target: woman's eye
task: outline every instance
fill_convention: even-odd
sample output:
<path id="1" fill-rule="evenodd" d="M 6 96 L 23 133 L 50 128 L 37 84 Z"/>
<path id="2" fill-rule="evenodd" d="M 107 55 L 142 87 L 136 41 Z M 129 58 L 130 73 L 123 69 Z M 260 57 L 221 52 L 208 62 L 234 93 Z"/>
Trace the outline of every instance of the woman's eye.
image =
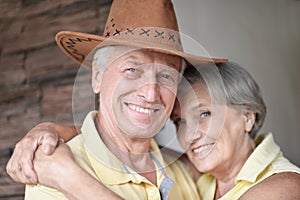
<path id="1" fill-rule="evenodd" d="M 161 74 L 162 78 L 169 79 L 173 78 L 169 75 L 167 74 L 162 74 L 162 76 Z"/>
<path id="2" fill-rule="evenodd" d="M 201 118 L 205 118 L 210 116 L 211 114 L 211 112 L 209 111 L 204 111 L 206 112 L 202 112 L 200 115 Z"/>

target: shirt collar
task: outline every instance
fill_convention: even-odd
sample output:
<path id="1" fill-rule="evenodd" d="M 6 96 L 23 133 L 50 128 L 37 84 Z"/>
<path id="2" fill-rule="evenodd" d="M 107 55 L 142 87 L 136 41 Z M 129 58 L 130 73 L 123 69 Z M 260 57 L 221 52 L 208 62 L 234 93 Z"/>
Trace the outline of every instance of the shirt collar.
<path id="1" fill-rule="evenodd" d="M 269 164 L 273 161 L 280 151 L 280 150 L 279 146 L 275 143 L 272 133 L 267 133 L 269 134 L 260 135 L 255 141 L 257 146 L 253 152 L 247 160 L 239 173 L 235 181 L 238 182 L 241 180 L 249 181 L 254 183 L 257 179 L 260 174 L 266 169 Z"/>

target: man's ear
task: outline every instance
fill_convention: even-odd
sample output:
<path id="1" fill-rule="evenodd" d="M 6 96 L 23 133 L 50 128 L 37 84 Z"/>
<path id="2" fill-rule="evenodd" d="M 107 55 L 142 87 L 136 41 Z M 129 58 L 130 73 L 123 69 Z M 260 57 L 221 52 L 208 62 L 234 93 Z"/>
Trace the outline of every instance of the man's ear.
<path id="1" fill-rule="evenodd" d="M 95 94 L 100 93 L 101 87 L 101 83 L 102 75 L 100 70 L 100 66 L 97 66 L 95 62 L 96 61 L 93 61 L 92 66 L 92 87 Z"/>
<path id="2" fill-rule="evenodd" d="M 255 122 L 255 113 L 247 111 L 244 113 L 245 125 L 245 131 L 248 133 L 251 131 Z"/>

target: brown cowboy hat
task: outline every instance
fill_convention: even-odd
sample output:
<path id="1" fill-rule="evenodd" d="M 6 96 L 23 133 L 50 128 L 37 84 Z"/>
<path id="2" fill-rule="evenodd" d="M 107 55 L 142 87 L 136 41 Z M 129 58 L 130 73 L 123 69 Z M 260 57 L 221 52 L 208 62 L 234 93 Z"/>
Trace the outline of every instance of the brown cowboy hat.
<path id="1" fill-rule="evenodd" d="M 96 35 L 77 32 L 65 31 L 59 32 L 56 36 L 56 41 L 58 45 L 63 51 L 65 53 L 76 61 L 81 64 L 84 63 L 90 66 L 93 51 L 100 46 L 123 45 L 152 50 L 168 54 L 180 56 L 192 64 L 198 64 L 212 62 L 217 63 L 226 62 L 228 59 L 212 58 L 201 56 L 192 55 L 184 52 L 181 43 L 181 35 L 178 30 L 178 26 L 177 21 L 172 3 L 170 0 L 114 0 L 111 6 L 110 12 L 107 20 L 103 36 Z"/>

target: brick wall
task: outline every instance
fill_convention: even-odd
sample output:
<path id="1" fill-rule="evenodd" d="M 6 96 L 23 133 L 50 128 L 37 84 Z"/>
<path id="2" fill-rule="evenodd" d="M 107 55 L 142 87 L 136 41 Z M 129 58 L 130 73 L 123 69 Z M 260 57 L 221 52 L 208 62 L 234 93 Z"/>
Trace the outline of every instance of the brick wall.
<path id="1" fill-rule="evenodd" d="M 56 45 L 54 39 L 56 33 L 61 30 L 68 30 L 101 34 L 110 8 L 111 0 L 27 0 L 2 0 L 0 4 L 0 199 L 23 199 L 24 189 L 23 185 L 14 183 L 7 175 L 5 171 L 5 166 L 16 142 L 31 128 L 38 123 L 44 121 L 52 121 L 67 124 L 73 124 L 72 105 L 72 93 L 74 81 L 79 65 L 63 54 Z M 88 101 L 80 101 L 82 110 L 86 109 Z M 81 76 L 87 76 L 84 72 Z M 80 95 L 81 99 L 86 96 Z"/>

